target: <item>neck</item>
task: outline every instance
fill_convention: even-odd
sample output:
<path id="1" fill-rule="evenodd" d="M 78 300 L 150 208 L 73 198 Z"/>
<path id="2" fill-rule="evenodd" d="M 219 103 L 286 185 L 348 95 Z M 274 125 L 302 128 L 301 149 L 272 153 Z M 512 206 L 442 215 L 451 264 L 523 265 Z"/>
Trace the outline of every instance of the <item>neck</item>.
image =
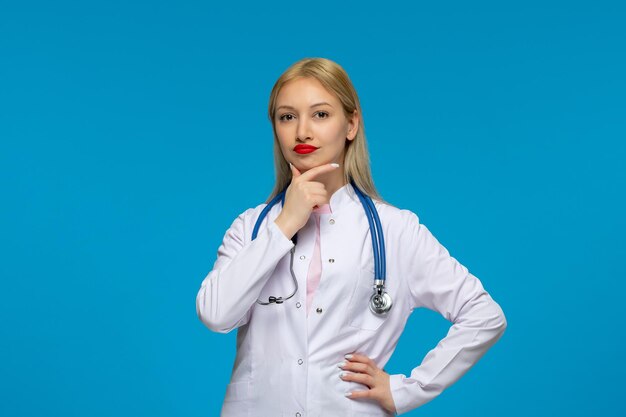
<path id="1" fill-rule="evenodd" d="M 340 188 L 346 184 L 344 177 L 343 165 L 333 171 L 318 175 L 315 179 L 315 181 L 320 182 L 324 185 L 327 192 L 328 200 L 325 204 L 329 204 L 331 196 Z"/>

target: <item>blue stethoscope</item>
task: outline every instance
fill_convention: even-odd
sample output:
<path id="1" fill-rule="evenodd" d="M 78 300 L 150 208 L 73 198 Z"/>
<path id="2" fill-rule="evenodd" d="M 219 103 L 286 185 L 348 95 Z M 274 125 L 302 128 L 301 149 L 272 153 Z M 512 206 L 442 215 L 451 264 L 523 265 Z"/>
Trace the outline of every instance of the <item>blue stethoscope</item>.
<path id="1" fill-rule="evenodd" d="M 384 239 L 381 224 L 377 211 L 371 198 L 363 193 L 355 184 L 351 178 L 350 182 L 363 206 L 368 220 L 372 242 L 374 256 L 375 270 L 375 275 L 373 288 L 374 292 L 370 299 L 369 307 L 372 312 L 378 315 L 386 315 L 392 306 L 392 300 L 389 294 L 385 290 L 386 263 Z M 252 235 L 252 241 L 257 237 L 258 230 L 263 220 L 272 207 L 280 200 L 283 207 L 287 186 L 284 190 L 273 198 L 262 211 L 256 222 Z M 298 288 L 298 284 L 293 269 L 293 263 L 295 250 L 295 246 L 291 250 L 290 268 L 295 287 L 292 293 L 285 298 L 281 297 L 269 296 L 267 303 L 257 299 L 257 303 L 263 305 L 276 304 L 280 304 L 294 296 Z M 294 245 L 297 245 L 297 232 L 292 239 Z"/>

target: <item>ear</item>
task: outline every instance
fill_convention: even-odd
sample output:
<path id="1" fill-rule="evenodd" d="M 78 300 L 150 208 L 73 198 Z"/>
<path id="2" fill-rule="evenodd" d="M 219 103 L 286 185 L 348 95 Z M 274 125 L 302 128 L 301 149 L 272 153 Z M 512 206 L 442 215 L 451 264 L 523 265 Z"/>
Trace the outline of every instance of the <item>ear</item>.
<path id="1" fill-rule="evenodd" d="M 349 118 L 348 123 L 348 131 L 346 137 L 350 141 L 354 139 L 355 138 L 358 131 L 359 123 L 359 116 L 357 110 L 355 109 L 351 117 Z"/>

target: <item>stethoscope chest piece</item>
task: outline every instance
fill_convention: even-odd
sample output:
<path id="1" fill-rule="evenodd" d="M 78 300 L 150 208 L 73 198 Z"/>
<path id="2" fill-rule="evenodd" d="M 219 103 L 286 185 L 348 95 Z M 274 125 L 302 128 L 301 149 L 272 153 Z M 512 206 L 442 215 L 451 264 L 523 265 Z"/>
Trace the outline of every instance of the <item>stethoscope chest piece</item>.
<path id="1" fill-rule="evenodd" d="M 386 292 L 379 293 L 378 291 L 375 291 L 373 295 L 370 298 L 369 308 L 374 314 L 381 315 L 386 315 L 392 307 L 392 300 L 390 295 Z"/>

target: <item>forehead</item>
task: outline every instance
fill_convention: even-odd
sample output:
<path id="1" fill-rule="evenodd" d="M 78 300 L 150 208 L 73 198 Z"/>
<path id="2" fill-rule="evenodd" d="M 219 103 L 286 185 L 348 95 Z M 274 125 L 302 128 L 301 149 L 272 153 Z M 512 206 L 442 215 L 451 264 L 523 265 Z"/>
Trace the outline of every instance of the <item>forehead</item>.
<path id="1" fill-rule="evenodd" d="M 277 99 L 277 105 L 310 105 L 322 101 L 327 102 L 334 106 L 339 105 L 339 99 L 331 92 L 326 89 L 317 79 L 308 77 L 304 78 L 300 77 L 285 83 L 280 90 Z"/>

